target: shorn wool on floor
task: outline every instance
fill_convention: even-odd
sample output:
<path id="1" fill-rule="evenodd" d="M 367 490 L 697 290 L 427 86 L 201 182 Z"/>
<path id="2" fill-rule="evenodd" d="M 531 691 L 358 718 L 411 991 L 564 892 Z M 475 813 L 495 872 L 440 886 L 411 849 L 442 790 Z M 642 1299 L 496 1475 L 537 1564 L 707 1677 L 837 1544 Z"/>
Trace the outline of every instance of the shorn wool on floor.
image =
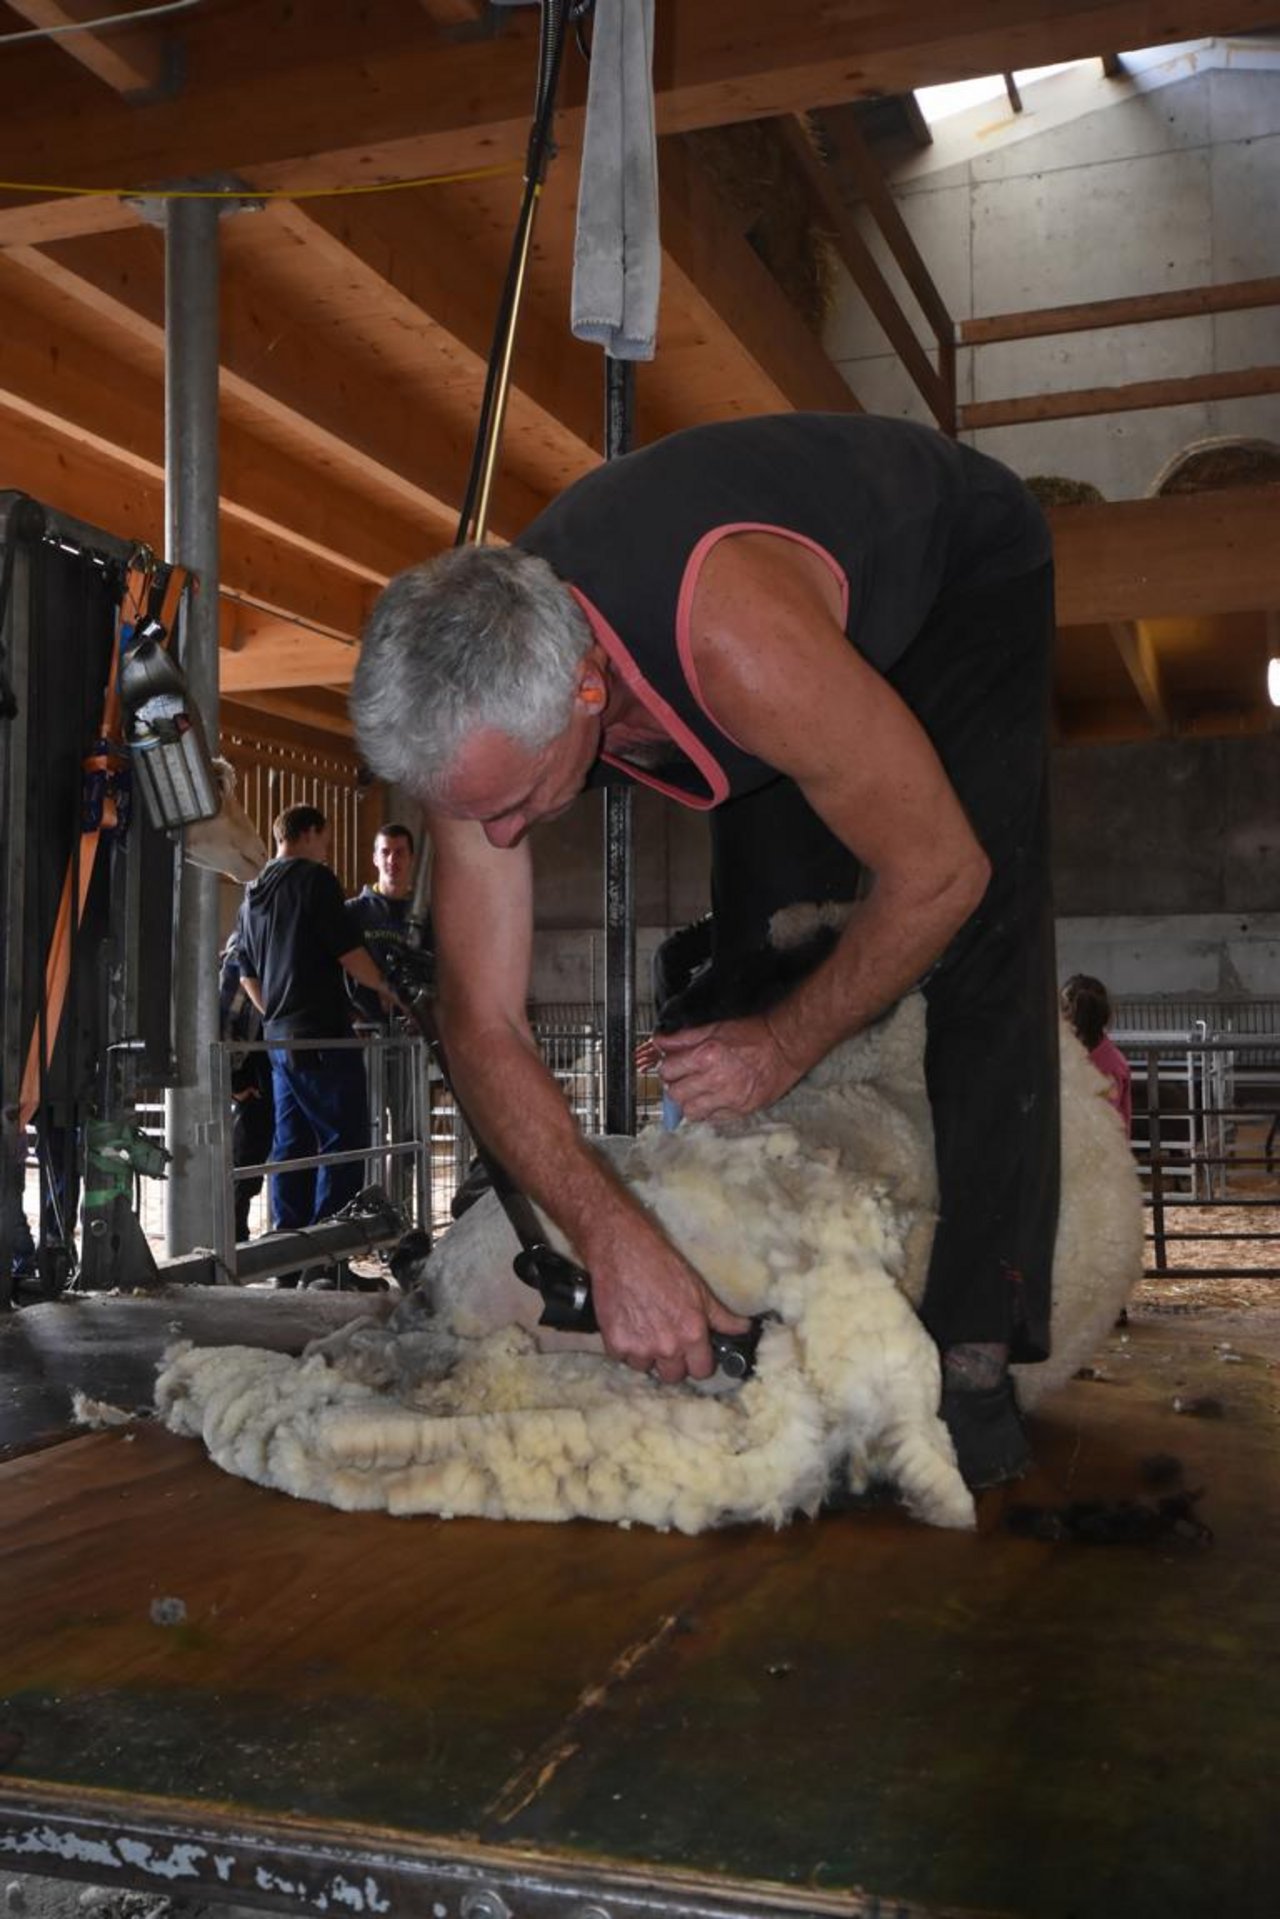
<path id="1" fill-rule="evenodd" d="M 923 1003 L 911 999 L 881 1025 L 841 1046 L 773 1110 L 721 1133 L 705 1123 L 605 1144 L 621 1174 L 728 1306 L 776 1315 L 762 1335 L 756 1376 L 743 1387 L 667 1387 L 604 1359 L 598 1340 L 534 1331 L 539 1302 L 510 1272 L 515 1240 L 495 1200 L 486 1197 L 444 1236 L 416 1289 L 387 1320 L 358 1321 L 301 1359 L 245 1348 L 177 1348 L 165 1357 L 156 1404 L 172 1431 L 199 1437 L 219 1466 L 259 1483 L 347 1509 L 552 1521 L 579 1517 L 692 1531 L 751 1520 L 775 1525 L 814 1510 L 831 1487 L 887 1483 L 916 1517 L 939 1526 L 971 1527 L 975 1512 L 938 1415 L 939 1355 L 912 1310 L 923 1286 L 934 1208 L 931 1135 L 922 1075 Z M 1103 1338 L 1142 1267 L 1142 1215 L 1134 1161 L 1101 1080 L 1072 1036 L 1063 1034 L 1063 1199 L 1056 1253 L 1052 1359 L 1021 1371 L 1019 1397 L 1029 1407 L 1071 1375 Z"/>

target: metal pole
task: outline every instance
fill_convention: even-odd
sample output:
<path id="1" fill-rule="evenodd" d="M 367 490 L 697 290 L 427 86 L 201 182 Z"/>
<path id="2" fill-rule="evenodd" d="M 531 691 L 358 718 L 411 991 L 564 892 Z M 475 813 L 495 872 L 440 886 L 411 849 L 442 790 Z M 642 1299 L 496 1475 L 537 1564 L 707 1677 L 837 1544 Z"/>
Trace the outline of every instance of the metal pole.
<path id="1" fill-rule="evenodd" d="M 236 1186 L 232 1146 L 232 1126 L 226 1124 L 217 1151 L 218 1178 L 216 1183 L 214 1247 L 218 1258 L 218 1283 L 237 1281 Z M 232 1095 L 231 1049 L 220 1040 L 211 1049 L 211 1079 L 215 1106 L 223 1116 L 229 1113 Z"/>
<path id="2" fill-rule="evenodd" d="M 40 747 L 29 731 L 29 710 L 32 543 L 40 538 L 44 525 L 41 509 L 23 496 L 11 492 L 0 494 L 0 541 L 13 544 L 8 606 L 0 609 L 0 639 L 18 712 L 0 723 L 0 1100 L 0 1311 L 10 1303 L 12 1260 L 17 1244 L 25 1181 L 26 1129 L 20 1122 L 19 1096 L 27 1039 L 23 1016 L 28 886 L 28 812 L 29 754 Z"/>
<path id="3" fill-rule="evenodd" d="M 604 1053 L 605 1133 L 634 1134 L 636 1129 L 635 1036 L 635 929 L 632 788 L 612 785 L 605 788 L 605 1020 Z M 615 459 L 630 450 L 634 408 L 634 363 L 605 356 L 605 458 Z"/>
<path id="4" fill-rule="evenodd" d="M 1148 1048 L 1146 1055 L 1148 1124 L 1149 1128 L 1149 1171 L 1152 1211 L 1154 1270 L 1161 1275 L 1168 1271 L 1165 1226 L 1164 1155 L 1161 1122 L 1159 1056 L 1157 1048 Z"/>
<path id="5" fill-rule="evenodd" d="M 218 738 L 219 471 L 218 466 L 218 204 L 211 199 L 172 199 L 166 206 L 166 323 L 165 328 L 166 558 L 194 570 L 200 581 L 187 613 L 180 661 L 192 704 L 199 710 L 211 746 Z M 215 1110 L 210 1068 L 211 1048 L 218 1038 L 217 956 L 219 927 L 217 874 L 190 864 L 180 864 L 174 966 L 176 1083 L 166 1094 L 166 1143 L 173 1158 L 167 1188 L 167 1242 L 170 1258 L 214 1243 L 216 1167 L 224 1115 Z"/>

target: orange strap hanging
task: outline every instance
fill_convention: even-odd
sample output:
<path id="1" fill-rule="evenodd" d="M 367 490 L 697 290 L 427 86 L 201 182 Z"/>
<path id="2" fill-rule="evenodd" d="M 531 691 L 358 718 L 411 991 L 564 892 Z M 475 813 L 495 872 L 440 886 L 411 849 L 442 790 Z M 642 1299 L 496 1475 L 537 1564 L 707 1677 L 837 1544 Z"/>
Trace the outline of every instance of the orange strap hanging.
<path id="1" fill-rule="evenodd" d="M 156 564 L 150 551 L 141 547 L 130 560 L 118 610 L 116 639 L 109 667 L 98 740 L 84 762 L 85 796 L 78 858 L 69 859 L 46 961 L 44 997 L 44 1073 L 48 1070 L 66 1002 L 73 940 L 81 924 L 101 838 L 120 825 L 116 779 L 128 756 L 123 737 L 118 680 L 120 658 L 150 609 Z M 29 1046 L 21 1084 L 18 1112 L 20 1127 L 29 1125 L 39 1105 L 42 1072 L 39 1016 Z M 186 584 L 187 572 L 175 566 L 168 575 L 159 616 L 167 633 Z"/>

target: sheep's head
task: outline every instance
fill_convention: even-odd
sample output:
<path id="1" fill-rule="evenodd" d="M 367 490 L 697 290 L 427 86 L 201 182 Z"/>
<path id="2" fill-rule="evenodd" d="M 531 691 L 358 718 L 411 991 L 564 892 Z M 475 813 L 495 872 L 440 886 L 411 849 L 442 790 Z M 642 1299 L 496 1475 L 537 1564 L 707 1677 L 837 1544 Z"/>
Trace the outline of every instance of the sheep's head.
<path id="1" fill-rule="evenodd" d="M 235 793 L 236 771 L 226 759 L 215 758 L 212 763 L 221 788 L 222 800 L 218 813 L 212 818 L 188 825 L 184 831 L 184 857 L 194 864 L 217 871 L 228 878 L 243 884 L 255 878 L 267 861 L 267 852 L 257 832 Z"/>

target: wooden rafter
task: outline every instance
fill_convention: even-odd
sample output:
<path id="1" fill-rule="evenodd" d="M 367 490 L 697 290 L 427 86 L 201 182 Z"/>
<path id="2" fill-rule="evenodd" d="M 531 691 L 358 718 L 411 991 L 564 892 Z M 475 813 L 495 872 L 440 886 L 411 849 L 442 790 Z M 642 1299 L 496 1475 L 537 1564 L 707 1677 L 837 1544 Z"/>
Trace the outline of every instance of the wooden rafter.
<path id="1" fill-rule="evenodd" d="M 859 128 L 855 111 L 849 106 L 829 109 L 817 117 L 833 152 L 833 169 L 838 180 L 851 184 L 861 196 L 940 345 L 952 345 L 955 337 L 955 324 L 889 188 L 877 160 Z"/>
<path id="2" fill-rule="evenodd" d="M 262 715 L 337 736 L 348 741 L 352 738 L 353 730 L 347 709 L 345 695 L 325 688 L 255 692 L 251 697 L 253 711 L 261 728 Z"/>
<path id="3" fill-rule="evenodd" d="M 37 499 L 83 522 L 163 550 L 166 530 L 163 485 L 121 465 L 87 444 L 73 444 L 64 435 L 49 433 L 32 420 L 0 410 L 0 471 L 21 481 L 22 489 Z M 221 529 L 221 579 L 226 599 L 327 630 L 340 637 L 354 638 L 360 631 L 377 588 L 338 565 L 323 565 L 314 557 L 232 519 L 224 518 Z"/>
<path id="4" fill-rule="evenodd" d="M 802 121 L 791 116 L 781 123 L 793 158 L 809 185 L 822 225 L 827 229 L 842 261 L 869 308 L 899 355 L 901 362 L 943 429 L 950 430 L 954 419 L 954 399 L 920 343 L 897 298 L 846 207 L 832 173 L 817 156 Z"/>
<path id="5" fill-rule="evenodd" d="M 1280 596 L 1280 487 L 1239 488 L 1145 500 L 1052 508 L 1047 515 L 1053 532 L 1057 581 L 1057 620 L 1060 627 L 1102 625 L 1167 616 L 1196 617 L 1231 611 L 1267 611 Z"/>
<path id="6" fill-rule="evenodd" d="M 421 8 L 434 25 L 440 28 L 450 28 L 475 24 L 483 18 L 486 8 L 486 0 L 418 0 Z"/>
<path id="7" fill-rule="evenodd" d="M 774 406 L 823 410 L 858 410 L 858 404 L 846 382 L 726 212 L 706 175 L 682 143 L 665 141 L 660 144 L 661 228 L 667 267 L 684 277 L 688 296 L 703 301 L 713 320 L 728 331 L 775 393 Z"/>
<path id="8" fill-rule="evenodd" d="M 222 606 L 219 667 L 220 689 L 231 696 L 276 689 L 350 684 L 358 649 L 352 642 L 226 602 Z"/>
<path id="9" fill-rule="evenodd" d="M 442 219 L 427 195 L 271 205 L 267 220 L 332 267 L 335 275 L 353 283 L 358 298 L 360 286 L 376 285 L 382 303 L 411 322 L 436 329 L 454 360 L 468 365 L 479 388 L 492 339 L 496 286 L 483 279 L 471 257 L 466 235 Z M 564 351 L 564 335 L 526 306 L 521 318 L 518 358 L 515 369 L 515 393 L 544 416 L 538 429 L 578 439 L 578 457 L 599 453 L 602 433 L 599 395 L 580 375 L 579 363 Z"/>
<path id="10" fill-rule="evenodd" d="M 167 79 L 166 45 L 160 32 L 142 25 L 97 31 L 83 30 L 59 34 L 49 41 L 115 92 L 127 98 L 151 97 L 159 93 Z M 104 6 L 100 0 L 6 0 L 11 11 L 38 28 L 62 28 L 101 18 L 106 12 L 124 12 L 123 6 Z"/>
<path id="11" fill-rule="evenodd" d="M 408 398 L 304 326 L 287 333 L 285 315 L 261 307 L 252 287 L 225 259 L 220 381 L 224 393 L 309 446 L 318 460 L 353 483 L 367 483 L 433 528 L 435 545 L 448 544 L 465 476 L 465 449 L 425 430 Z M 129 249 L 103 236 L 51 249 L 21 249 L 17 256 L 22 265 L 158 351 L 163 347 L 163 255 L 160 235 L 146 231 L 132 237 Z M 519 529 L 545 502 L 508 471 L 495 494 L 494 527 L 501 535 Z"/>
<path id="12" fill-rule="evenodd" d="M 349 42 L 335 45 L 317 31 L 317 52 L 284 89 L 270 60 L 260 68 L 236 56 L 249 12 L 231 8 L 219 14 L 198 42 L 209 81 L 189 97 L 136 109 L 87 101 L 68 119 L 49 112 L 46 100 L 30 98 L 0 127 L 0 180 L 66 178 L 68 154 L 76 154 L 75 179 L 84 186 L 130 187 L 229 167 L 257 186 L 349 184 L 521 160 L 526 135 L 536 27 L 520 8 L 498 40 L 445 42 L 429 32 L 386 48 L 364 43 L 354 67 Z M 906 93 L 919 84 L 1004 70 L 1012 50 L 1025 67 L 1096 55 L 1099 11 L 1095 0 L 1068 0 L 1049 9 L 1035 0 L 992 8 L 989 0 L 932 0 L 891 10 L 862 0 L 796 0 L 784 9 L 771 0 L 699 0 L 698 6 L 658 8 L 655 61 L 658 130 L 669 132 L 839 103 L 876 92 Z M 1119 44 L 1143 45 L 1270 25 L 1275 0 L 1172 0 L 1157 13 L 1146 0 L 1114 0 L 1106 10 L 1109 36 Z M 45 239 L 44 218 L 66 234 L 68 207 L 34 194 L 0 215 L 0 244 Z M 565 76 L 564 138 L 576 139 L 585 88 L 580 64 L 571 62 Z M 89 203 L 72 202 L 97 223 L 103 214 Z"/>
<path id="13" fill-rule="evenodd" d="M 53 331 L 49 315 L 22 298 L 27 276 L 9 259 L 0 258 L 0 295 L 6 319 L 0 331 L 0 408 L 59 435 L 72 458 L 87 449 L 160 488 L 164 479 L 162 376 L 114 358 L 101 340 L 60 325 Z M 422 552 L 422 528 L 373 503 L 358 488 L 342 486 L 314 467 L 306 469 L 267 441 L 225 418 L 220 430 L 220 479 L 223 515 L 377 585 Z"/>
<path id="14" fill-rule="evenodd" d="M 1143 621 L 1114 621 L 1109 623 L 1111 635 L 1121 659 L 1155 731 L 1163 735 L 1173 731 L 1171 711 L 1160 665 L 1149 630 Z"/>

